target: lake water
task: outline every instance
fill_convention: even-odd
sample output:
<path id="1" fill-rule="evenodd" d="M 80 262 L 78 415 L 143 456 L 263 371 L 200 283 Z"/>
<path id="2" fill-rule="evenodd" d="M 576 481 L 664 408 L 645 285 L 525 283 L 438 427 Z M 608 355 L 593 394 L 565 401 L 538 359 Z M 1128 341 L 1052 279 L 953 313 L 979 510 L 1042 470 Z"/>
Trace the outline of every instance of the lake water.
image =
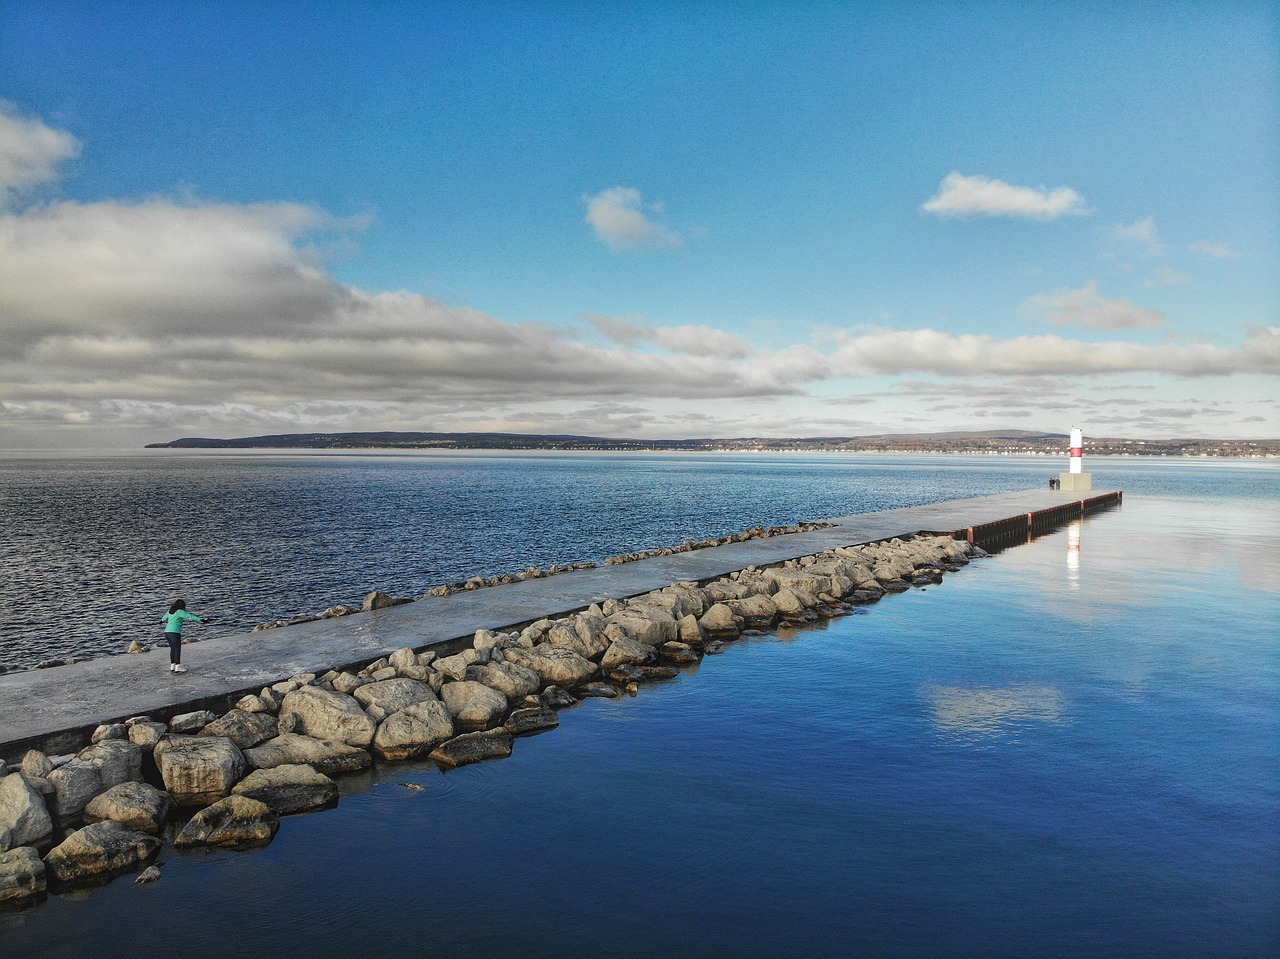
<path id="1" fill-rule="evenodd" d="M 644 957 L 886 956 L 1263 957 L 1280 955 L 1280 528 L 1274 463 L 1111 460 L 1091 464 L 1097 486 L 1125 489 L 1125 505 L 949 574 L 941 585 L 899 595 L 823 627 L 744 641 L 632 699 L 588 701 L 562 713 L 560 729 L 519 742 L 511 759 L 443 773 L 426 763 L 388 765 L 343 781 L 338 809 L 284 820 L 274 843 L 254 853 L 162 851 L 163 881 L 136 888 L 127 878 L 0 918 L 0 956 L 289 955 Z M 610 545 L 612 552 L 755 525 L 849 513 L 854 497 L 927 495 L 917 471 L 945 480 L 950 496 L 991 492 L 1004 468 L 1014 489 L 1050 474 L 1045 460 L 861 458 L 729 459 L 727 471 L 654 457 L 627 464 L 656 489 L 696 487 L 724 529 L 661 527 L 651 542 Z M 809 459 L 815 508 L 794 498 L 769 517 L 731 512 L 722 490 L 802 490 Z M 886 472 L 864 489 L 849 477 L 863 465 Z M 538 474 L 542 465 L 517 456 L 503 470 Z M 525 544 L 530 530 L 508 526 L 506 540 Z M 554 538 L 569 551 L 590 539 Z M 538 555 L 531 563 L 589 557 Z"/>

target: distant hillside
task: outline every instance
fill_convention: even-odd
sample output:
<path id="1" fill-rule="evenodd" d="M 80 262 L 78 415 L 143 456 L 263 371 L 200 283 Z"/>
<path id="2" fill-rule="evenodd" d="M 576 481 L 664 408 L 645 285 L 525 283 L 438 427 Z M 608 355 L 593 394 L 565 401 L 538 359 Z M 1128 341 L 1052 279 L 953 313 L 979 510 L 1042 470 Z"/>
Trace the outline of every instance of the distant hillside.
<path id="1" fill-rule="evenodd" d="M 737 451 L 939 452 L 1005 454 L 1065 454 L 1068 434 L 1007 429 L 908 434 L 898 433 L 848 437 L 746 438 L 696 438 L 672 440 L 597 437 L 568 434 L 537 434 L 470 432 L 397 432 L 393 431 L 281 434 L 226 439 L 191 437 L 151 444 L 146 448 L 209 449 L 391 449 Z M 1086 452 L 1096 455 L 1182 455 L 1247 457 L 1280 456 L 1280 440 L 1249 441 L 1196 439 L 1162 440 L 1085 438 Z"/>

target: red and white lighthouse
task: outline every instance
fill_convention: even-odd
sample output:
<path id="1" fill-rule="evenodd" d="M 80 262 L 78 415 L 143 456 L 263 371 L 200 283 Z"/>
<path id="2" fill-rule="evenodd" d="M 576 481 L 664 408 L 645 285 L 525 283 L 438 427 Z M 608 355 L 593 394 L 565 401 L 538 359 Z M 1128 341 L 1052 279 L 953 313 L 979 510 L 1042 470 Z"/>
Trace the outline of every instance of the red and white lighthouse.
<path id="1" fill-rule="evenodd" d="M 1069 471 L 1060 474 L 1059 485 L 1062 490 L 1069 491 L 1088 491 L 1092 490 L 1091 474 L 1083 472 L 1083 440 L 1082 431 L 1078 428 L 1072 427 L 1070 434 L 1069 461 Z"/>

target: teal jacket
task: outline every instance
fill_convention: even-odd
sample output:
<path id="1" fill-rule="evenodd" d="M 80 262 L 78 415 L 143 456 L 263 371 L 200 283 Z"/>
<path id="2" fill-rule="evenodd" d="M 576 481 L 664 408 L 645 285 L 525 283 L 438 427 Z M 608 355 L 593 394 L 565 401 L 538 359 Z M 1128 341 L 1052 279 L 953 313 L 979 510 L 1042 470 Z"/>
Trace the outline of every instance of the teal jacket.
<path id="1" fill-rule="evenodd" d="M 179 610 L 175 612 L 164 616 L 163 620 L 165 624 L 165 632 L 177 633 L 181 633 L 183 623 L 187 621 L 201 622 L 201 618 L 184 610 Z"/>

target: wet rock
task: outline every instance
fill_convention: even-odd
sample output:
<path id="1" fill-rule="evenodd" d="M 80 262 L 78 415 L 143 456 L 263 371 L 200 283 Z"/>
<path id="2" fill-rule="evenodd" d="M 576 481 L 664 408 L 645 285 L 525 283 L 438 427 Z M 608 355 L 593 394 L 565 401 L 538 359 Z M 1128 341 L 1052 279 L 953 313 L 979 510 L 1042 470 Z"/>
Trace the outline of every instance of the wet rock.
<path id="1" fill-rule="evenodd" d="M 435 748 L 430 754 L 430 758 L 437 763 L 453 767 L 509 756 L 512 752 L 513 740 L 512 734 L 503 728 L 465 733 L 450 740 Z"/>
<path id="2" fill-rule="evenodd" d="M 145 868 L 134 880 L 134 885 L 150 884 L 161 880 L 161 870 L 157 865 L 152 865 Z"/>
<path id="3" fill-rule="evenodd" d="M 130 871 L 150 859 L 162 845 L 159 838 L 127 829 L 117 822 L 105 821 L 89 825 L 71 834 L 45 857 L 45 864 L 50 875 L 60 882 L 72 884 L 115 876 Z"/>
<path id="4" fill-rule="evenodd" d="M 659 657 L 666 662 L 682 665 L 699 662 L 700 655 L 687 644 L 677 642 L 664 643 L 658 650 Z"/>
<path id="5" fill-rule="evenodd" d="M 430 686 L 412 679 L 399 677 L 365 684 L 355 690 L 354 698 L 363 707 L 366 714 L 376 722 L 381 722 L 394 713 L 414 704 L 436 700 L 437 696 Z M 412 666 L 418 668 L 416 662 Z"/>
<path id="6" fill-rule="evenodd" d="M 414 704 L 394 713 L 379 725 L 371 746 L 379 757 L 385 760 L 396 761 L 408 759 L 434 748 L 455 734 L 454 724 L 444 704 L 436 699 Z"/>
<path id="7" fill-rule="evenodd" d="M 244 755 L 249 765 L 257 769 L 273 768 L 283 765 L 304 763 L 327 775 L 358 771 L 368 768 L 372 763 L 372 757 L 366 750 L 331 740 L 323 740 L 303 735 L 290 733 L 280 735 L 246 751 Z"/>
<path id="8" fill-rule="evenodd" d="M 716 655 L 722 653 L 732 645 L 731 642 L 717 639 L 707 643 L 704 648 L 705 655 Z"/>
<path id="9" fill-rule="evenodd" d="M 469 731 L 489 729 L 500 723 L 508 708 L 507 698 L 495 689 L 478 682 L 464 681 L 445 684 L 442 689 L 441 697 L 458 730 Z"/>
<path id="10" fill-rule="evenodd" d="M 46 868 L 36 848 L 23 846 L 0 852 L 0 906 L 10 906 L 23 905 L 43 897 L 46 891 Z"/>
<path id="11" fill-rule="evenodd" d="M 86 807 L 84 813 L 86 823 L 111 820 L 132 831 L 159 835 L 163 827 L 172 802 L 168 793 L 142 782 L 129 782 L 117 785 L 91 800 Z"/>
<path id="12" fill-rule="evenodd" d="M 0 778 L 0 836 L 7 836 L 6 840 L 0 843 L 0 852 L 16 847 L 22 847 L 40 844 L 51 836 L 54 825 L 41 792 L 33 786 L 26 772 L 17 772 Z"/>
<path id="13" fill-rule="evenodd" d="M 574 688 L 579 698 L 616 698 L 620 695 L 617 687 L 605 682 L 590 682 Z"/>
<path id="14" fill-rule="evenodd" d="M 268 769 L 254 770 L 233 788 L 233 795 L 242 795 L 263 803 L 280 815 L 295 813 L 336 805 L 339 797 L 338 788 L 332 779 L 305 764 L 287 764 Z"/>
<path id="15" fill-rule="evenodd" d="M 268 712 L 247 712 L 236 708 L 202 728 L 197 735 L 229 738 L 240 750 L 245 750 L 277 735 L 278 727 L 276 718 Z"/>
<path id="16" fill-rule="evenodd" d="M 562 709 L 576 704 L 578 700 L 565 689 L 557 685 L 551 685 L 542 691 L 539 697 L 544 704 L 553 709 Z"/>
<path id="17" fill-rule="evenodd" d="M 155 748 L 155 758 L 166 789 L 177 804 L 185 806 L 205 806 L 226 797 L 245 772 L 246 761 L 240 749 L 229 739 L 222 737 L 189 736 L 163 739 Z"/>
<path id="18" fill-rule="evenodd" d="M 352 697 L 306 685 L 285 695 L 280 710 L 280 721 L 293 724 L 293 730 L 315 738 L 333 740 L 363 749 L 368 747 L 376 730 L 377 723 L 364 712 Z"/>
<path id="19" fill-rule="evenodd" d="M 279 816 L 267 804 L 243 795 L 229 795 L 195 814 L 174 840 L 175 847 L 214 846 L 229 848 L 247 848 L 265 845 L 273 839 L 279 828 Z"/>
<path id="20" fill-rule="evenodd" d="M 504 728 L 514 736 L 528 735 L 555 728 L 560 724 L 557 714 L 551 708 L 543 706 L 536 708 L 526 708 L 513 711 L 504 724 Z"/>

